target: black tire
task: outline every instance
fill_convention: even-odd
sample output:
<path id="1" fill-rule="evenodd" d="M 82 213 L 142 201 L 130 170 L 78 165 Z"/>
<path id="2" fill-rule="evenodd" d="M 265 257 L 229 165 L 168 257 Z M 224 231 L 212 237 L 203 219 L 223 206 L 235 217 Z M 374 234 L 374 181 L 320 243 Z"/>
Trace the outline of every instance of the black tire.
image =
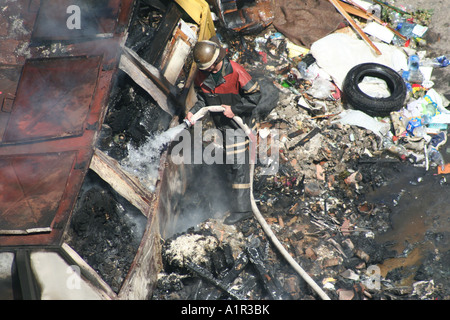
<path id="1" fill-rule="evenodd" d="M 343 102 L 353 108 L 364 112 L 373 117 L 383 117 L 388 116 L 390 112 L 397 111 L 401 109 L 405 100 L 407 91 L 405 83 L 402 77 L 392 69 L 383 65 L 375 63 L 364 63 L 356 66 L 351 69 L 346 76 L 343 85 Z M 380 98 L 372 97 L 364 93 L 359 87 L 359 83 L 363 80 L 365 76 L 372 76 L 384 80 L 389 88 L 390 96 L 385 98 Z"/>

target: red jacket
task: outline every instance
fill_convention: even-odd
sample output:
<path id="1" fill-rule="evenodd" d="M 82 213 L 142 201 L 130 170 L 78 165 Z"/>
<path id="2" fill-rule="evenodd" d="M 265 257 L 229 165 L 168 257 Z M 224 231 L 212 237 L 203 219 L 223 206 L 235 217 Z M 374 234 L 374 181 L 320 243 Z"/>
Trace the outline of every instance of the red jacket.
<path id="1" fill-rule="evenodd" d="M 258 82 L 253 80 L 246 70 L 239 64 L 225 57 L 223 61 L 222 74 L 217 83 L 209 72 L 199 70 L 197 74 L 194 82 L 197 92 L 197 96 L 198 100 L 190 111 L 194 114 L 203 107 L 214 105 L 230 105 L 234 114 L 242 118 L 248 125 L 252 114 L 259 101 L 261 95 Z M 219 129 L 231 128 L 236 129 L 238 128 L 234 122 L 221 113 L 212 113 L 213 120 Z"/>

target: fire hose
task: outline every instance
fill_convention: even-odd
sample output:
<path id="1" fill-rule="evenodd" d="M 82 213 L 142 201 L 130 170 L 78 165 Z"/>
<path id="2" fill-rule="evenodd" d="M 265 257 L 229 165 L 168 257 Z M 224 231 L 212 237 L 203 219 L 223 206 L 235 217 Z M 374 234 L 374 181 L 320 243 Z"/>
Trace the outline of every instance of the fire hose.
<path id="1" fill-rule="evenodd" d="M 323 300 L 330 300 L 329 296 L 317 284 L 292 257 L 278 239 L 260 212 L 254 199 L 253 190 L 254 165 L 253 161 L 250 165 L 250 197 L 252 209 L 255 217 L 260 224 L 266 234 L 282 255 L 293 268 L 311 287 Z M 184 119 L 187 129 L 196 121 L 205 116 L 207 112 L 222 112 L 226 109 L 219 105 L 204 107 L 192 116 L 191 121 Z M 240 117 L 234 115 L 233 119 L 236 123 L 249 137 L 253 142 L 254 136 L 252 130 L 246 125 Z"/>

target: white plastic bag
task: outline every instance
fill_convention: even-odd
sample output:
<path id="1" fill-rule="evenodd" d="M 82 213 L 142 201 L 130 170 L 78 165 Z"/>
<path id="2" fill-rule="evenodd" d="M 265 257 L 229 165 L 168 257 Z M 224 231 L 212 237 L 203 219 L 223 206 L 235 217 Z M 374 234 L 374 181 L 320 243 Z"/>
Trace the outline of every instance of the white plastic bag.
<path id="1" fill-rule="evenodd" d="M 358 110 L 354 110 L 348 109 L 350 110 L 345 110 L 339 114 L 339 118 L 331 123 L 338 123 L 351 125 L 355 125 L 366 129 L 371 131 L 377 135 L 381 137 L 385 136 L 389 132 L 390 128 L 390 123 L 384 122 L 379 121 L 363 112 Z"/>

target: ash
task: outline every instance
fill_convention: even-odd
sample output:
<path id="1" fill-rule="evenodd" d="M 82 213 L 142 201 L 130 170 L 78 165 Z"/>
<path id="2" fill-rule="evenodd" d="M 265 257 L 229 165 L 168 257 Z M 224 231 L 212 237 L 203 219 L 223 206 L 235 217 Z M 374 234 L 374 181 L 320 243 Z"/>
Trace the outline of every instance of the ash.
<path id="1" fill-rule="evenodd" d="M 77 251 L 80 256 L 97 272 L 117 294 L 129 270 L 140 243 L 146 223 L 146 218 L 113 190 L 100 178 L 95 173 L 90 171 L 85 180 L 79 200 L 73 214 L 73 218 L 68 233 L 68 244 Z"/>

